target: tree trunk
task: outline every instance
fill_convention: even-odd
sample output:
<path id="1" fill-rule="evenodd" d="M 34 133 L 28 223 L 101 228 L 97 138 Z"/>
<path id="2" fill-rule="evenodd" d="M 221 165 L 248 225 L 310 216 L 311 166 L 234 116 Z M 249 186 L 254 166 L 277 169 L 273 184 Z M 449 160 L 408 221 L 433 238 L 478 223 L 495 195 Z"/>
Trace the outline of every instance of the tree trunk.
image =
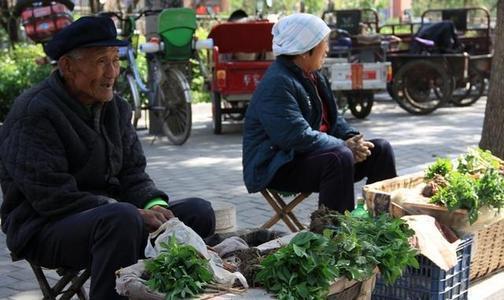
<path id="1" fill-rule="evenodd" d="M 495 41 L 490 81 L 490 87 L 487 102 L 480 146 L 481 148 L 490 150 L 495 155 L 504 160 L 504 39 L 498 38 Z M 497 4 L 497 12 L 496 37 L 501 37 L 504 35 L 504 0 L 499 0 Z"/>
<path id="2" fill-rule="evenodd" d="M 10 46 L 14 46 L 14 44 L 19 42 L 18 28 L 20 24 L 18 18 L 14 17 L 12 13 L 12 9 L 13 3 L 9 4 L 9 1 L 5 0 L 0 0 L 0 25 L 5 31 L 8 35 L 10 44 Z"/>

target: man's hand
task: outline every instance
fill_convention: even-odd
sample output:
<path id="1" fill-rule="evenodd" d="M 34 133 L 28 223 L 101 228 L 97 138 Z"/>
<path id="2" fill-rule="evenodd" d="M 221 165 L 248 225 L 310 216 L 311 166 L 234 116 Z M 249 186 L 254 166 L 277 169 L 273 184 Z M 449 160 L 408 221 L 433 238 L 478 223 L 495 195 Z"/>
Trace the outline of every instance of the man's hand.
<path id="1" fill-rule="evenodd" d="M 144 210 L 146 209 L 138 209 L 139 213 L 143 218 L 148 231 L 152 232 L 156 230 L 164 223 L 168 220 L 174 217 L 173 213 L 168 209 L 164 207 L 156 205 L 150 209 Z"/>
<path id="2" fill-rule="evenodd" d="M 351 150 L 354 156 L 354 159 L 356 163 L 362 162 L 362 161 L 366 160 L 369 155 L 371 155 L 371 149 L 373 149 L 375 145 L 370 142 L 363 139 L 363 134 L 353 136 L 345 141 L 346 146 Z"/>

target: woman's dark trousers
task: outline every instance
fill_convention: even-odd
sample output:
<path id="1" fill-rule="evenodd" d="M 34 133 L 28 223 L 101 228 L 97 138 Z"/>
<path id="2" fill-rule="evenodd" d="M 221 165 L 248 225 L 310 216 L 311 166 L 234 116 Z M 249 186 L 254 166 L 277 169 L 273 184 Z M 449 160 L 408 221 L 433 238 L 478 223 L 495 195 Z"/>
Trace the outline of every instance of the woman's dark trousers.
<path id="1" fill-rule="evenodd" d="M 371 154 L 365 161 L 355 164 L 352 152 L 349 148 L 342 146 L 325 151 L 315 152 L 303 155 L 299 155 L 278 170 L 269 186 L 274 189 L 291 192 L 319 192 L 319 205 L 323 205 L 330 209 L 341 212 L 353 210 L 355 205 L 354 192 L 354 182 L 359 181 L 367 176 L 367 184 L 397 176 L 394 155 L 392 148 L 386 140 L 380 139 L 371 140 L 375 147 L 371 150 Z"/>

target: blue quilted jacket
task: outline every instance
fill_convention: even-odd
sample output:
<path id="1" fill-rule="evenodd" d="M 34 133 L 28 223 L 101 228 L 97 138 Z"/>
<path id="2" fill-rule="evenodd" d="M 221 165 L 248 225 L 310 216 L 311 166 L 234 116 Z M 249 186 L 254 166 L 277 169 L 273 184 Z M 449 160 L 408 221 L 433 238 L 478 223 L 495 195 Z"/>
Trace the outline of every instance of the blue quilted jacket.
<path id="1" fill-rule="evenodd" d="M 265 188 L 272 179 L 277 170 L 283 165 L 292 160 L 297 154 L 301 154 L 344 146 L 345 139 L 359 132 L 350 126 L 338 113 L 336 104 L 328 80 L 318 71 L 316 75 L 318 85 L 316 90 L 313 83 L 304 76 L 302 70 L 291 61 L 280 56 L 269 68 L 255 91 L 247 109 L 245 120 L 243 138 L 243 156 L 242 160 L 244 181 L 249 193 L 257 192 Z M 318 131 L 322 119 L 321 100 L 317 92 L 322 93 L 325 99 L 330 99 L 328 106 L 329 121 L 331 130 L 328 134 Z"/>
<path id="2" fill-rule="evenodd" d="M 17 98 L 0 130 L 0 179 L 3 195 L 1 210 L 2 229 L 7 235 L 7 245 L 12 252 L 19 254 L 33 235 L 46 223 L 79 212 L 115 201 L 129 202 L 140 208 L 144 207 L 149 200 L 158 197 L 167 199 L 167 195 L 156 189 L 155 185 L 145 172 L 146 162 L 141 146 L 135 131 L 131 124 L 131 109 L 126 102 L 117 97 L 101 106 L 95 107 L 94 112 L 87 109 L 67 94 L 58 73 L 54 72 L 50 77 Z"/>

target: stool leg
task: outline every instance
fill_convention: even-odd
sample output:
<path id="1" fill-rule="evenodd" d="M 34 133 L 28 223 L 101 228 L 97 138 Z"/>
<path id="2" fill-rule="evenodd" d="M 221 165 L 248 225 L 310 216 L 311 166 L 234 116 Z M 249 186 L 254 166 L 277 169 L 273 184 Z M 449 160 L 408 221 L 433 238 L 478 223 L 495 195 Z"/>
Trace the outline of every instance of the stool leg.
<path id="1" fill-rule="evenodd" d="M 86 268 L 80 275 L 76 274 L 72 277 L 71 282 L 72 282 L 68 289 L 63 293 L 60 299 L 61 300 L 65 300 L 70 299 L 75 295 L 77 295 L 79 299 L 83 300 L 87 300 L 87 294 L 83 286 L 90 276 L 90 271 Z"/>
<path id="2" fill-rule="evenodd" d="M 299 230 L 288 215 L 288 213 L 285 209 L 286 205 L 282 198 L 275 192 L 265 189 L 267 190 L 261 191 L 261 192 L 266 199 L 274 209 L 276 213 L 273 217 L 262 226 L 262 228 L 269 228 L 273 225 L 277 223 L 280 219 L 284 222 L 291 231 L 291 232 L 295 232 L 299 231 Z"/>
<path id="3" fill-rule="evenodd" d="M 261 193 L 270 205 L 275 211 L 275 215 L 272 217 L 265 223 L 261 226 L 261 228 L 266 229 L 268 229 L 278 222 L 281 218 L 282 210 L 281 208 L 273 197 L 268 190 L 262 190 Z"/>
<path id="4" fill-rule="evenodd" d="M 79 273 L 75 272 L 68 271 L 63 274 L 63 275 L 53 287 L 52 286 L 52 291 L 54 295 L 59 295 L 68 284 L 71 280 L 72 281 L 75 276 Z"/>
<path id="5" fill-rule="evenodd" d="M 291 201 L 285 206 L 284 205 L 283 209 L 285 212 L 287 217 L 296 225 L 297 229 L 296 231 L 302 230 L 306 228 L 305 227 L 298 219 L 292 211 L 295 207 L 308 197 L 311 193 L 302 193 L 298 195 Z M 280 196 L 276 195 L 276 196 L 280 198 Z"/>
<path id="6" fill-rule="evenodd" d="M 292 232 L 296 232 L 305 228 L 294 214 L 292 211 L 295 207 L 305 199 L 309 194 L 302 193 L 297 196 L 291 201 L 287 205 L 283 200 L 277 193 L 273 192 L 272 193 L 273 196 L 280 205 L 282 209 L 282 215 L 283 215 L 282 219 L 287 225 L 291 230 Z"/>
<path id="7" fill-rule="evenodd" d="M 40 266 L 32 265 L 34 264 L 29 263 L 34 273 L 39 284 L 39 286 L 41 290 L 44 297 L 43 299 L 46 300 L 54 300 L 56 299 L 52 289 L 49 284 Z"/>

